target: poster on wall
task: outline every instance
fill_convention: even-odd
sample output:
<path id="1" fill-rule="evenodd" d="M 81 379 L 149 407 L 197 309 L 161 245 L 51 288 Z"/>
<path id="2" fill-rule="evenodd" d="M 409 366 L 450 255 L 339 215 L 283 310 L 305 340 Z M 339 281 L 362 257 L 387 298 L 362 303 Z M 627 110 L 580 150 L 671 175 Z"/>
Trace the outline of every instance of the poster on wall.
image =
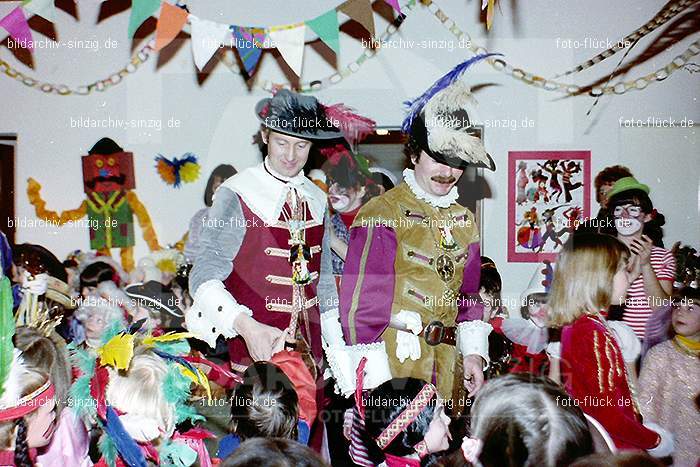
<path id="1" fill-rule="evenodd" d="M 589 216 L 590 182 L 590 151 L 510 151 L 508 161 L 509 178 L 508 187 L 508 262 L 540 262 L 544 260 L 554 261 L 558 252 L 580 221 Z"/>

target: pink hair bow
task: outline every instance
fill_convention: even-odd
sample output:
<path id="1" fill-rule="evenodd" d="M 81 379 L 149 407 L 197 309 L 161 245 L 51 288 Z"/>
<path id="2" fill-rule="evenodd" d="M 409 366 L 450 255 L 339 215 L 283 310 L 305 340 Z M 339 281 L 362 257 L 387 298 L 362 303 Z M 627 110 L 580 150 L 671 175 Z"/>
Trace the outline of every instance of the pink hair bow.
<path id="1" fill-rule="evenodd" d="M 475 466 L 479 461 L 478 459 L 480 454 L 483 447 L 483 442 L 479 438 L 469 437 L 464 437 L 461 447 L 464 458 L 469 462 Z"/>

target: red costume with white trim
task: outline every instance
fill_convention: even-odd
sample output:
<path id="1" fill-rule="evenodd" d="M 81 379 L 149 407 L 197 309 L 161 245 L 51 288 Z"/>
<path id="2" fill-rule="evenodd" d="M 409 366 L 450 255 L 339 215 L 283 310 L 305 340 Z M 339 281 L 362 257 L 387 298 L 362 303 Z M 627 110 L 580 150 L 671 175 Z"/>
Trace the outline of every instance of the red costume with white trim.
<path id="1" fill-rule="evenodd" d="M 636 401 L 629 385 L 622 353 L 614 337 L 605 324 L 598 318 L 588 315 L 580 316 L 573 324 L 563 327 L 561 338 L 561 371 L 566 390 L 575 399 L 582 410 L 600 422 L 610 435 L 618 448 L 650 450 L 660 443 L 660 435 L 643 425 Z"/>
<path id="2" fill-rule="evenodd" d="M 253 318 L 261 323 L 285 330 L 290 324 L 293 312 L 294 294 L 289 260 L 290 250 L 288 243 L 290 236 L 288 227 L 282 218 L 276 223 L 267 226 L 241 199 L 241 205 L 247 226 L 245 238 L 233 262 L 233 271 L 223 282 L 226 288 L 239 303 L 251 309 Z M 316 286 L 320 270 L 321 247 L 324 231 L 323 224 L 314 220 L 307 209 L 307 227 L 305 231 L 306 244 L 311 252 L 308 268 L 313 280 L 304 287 L 304 303 L 306 319 L 299 317 L 299 330 L 309 344 L 319 369 L 323 358 L 318 300 Z M 239 336 L 228 341 L 230 360 L 234 369 L 244 371 L 246 367 L 252 363 L 244 340 Z"/>

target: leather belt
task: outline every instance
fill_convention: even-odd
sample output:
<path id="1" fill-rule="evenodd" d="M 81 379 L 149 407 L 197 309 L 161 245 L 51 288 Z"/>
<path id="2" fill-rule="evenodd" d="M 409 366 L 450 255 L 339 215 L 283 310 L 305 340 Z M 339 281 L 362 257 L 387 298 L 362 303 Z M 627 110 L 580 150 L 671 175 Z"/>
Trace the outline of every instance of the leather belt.
<path id="1" fill-rule="evenodd" d="M 440 344 L 446 344 L 454 346 L 456 345 L 456 326 L 447 327 L 441 322 L 436 320 L 429 323 L 423 330 L 422 335 L 429 346 L 436 346 Z"/>

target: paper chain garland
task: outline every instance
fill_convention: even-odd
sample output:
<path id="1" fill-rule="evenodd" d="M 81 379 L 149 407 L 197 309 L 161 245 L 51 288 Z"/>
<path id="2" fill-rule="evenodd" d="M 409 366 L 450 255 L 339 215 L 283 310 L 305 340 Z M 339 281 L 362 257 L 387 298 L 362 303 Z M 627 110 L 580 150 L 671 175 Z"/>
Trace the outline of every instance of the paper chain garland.
<path id="1" fill-rule="evenodd" d="M 143 46 L 139 51 L 135 53 L 128 64 L 117 72 L 113 73 L 104 79 L 98 80 L 90 84 L 73 87 L 63 84 L 55 84 L 46 82 L 42 82 L 23 73 L 17 70 L 4 60 L 0 59 L 0 72 L 19 81 L 29 87 L 40 90 L 48 94 L 55 93 L 59 95 L 88 95 L 95 91 L 102 92 L 121 82 L 126 76 L 133 73 L 149 58 L 150 54 L 154 49 L 155 39 L 153 39 Z"/>
<path id="2" fill-rule="evenodd" d="M 613 46 L 580 65 L 568 71 L 553 77 L 556 78 L 567 76 L 585 70 L 606 59 L 627 47 L 631 50 L 631 46 L 625 46 L 625 44 L 633 44 L 669 21 L 696 3 L 700 0 L 676 0 L 675 3 L 670 3 L 660 12 L 656 16 Z"/>
<path id="3" fill-rule="evenodd" d="M 155 39 L 152 39 L 134 55 L 128 65 L 104 79 L 76 88 L 61 84 L 43 83 L 18 71 L 5 61 L 0 58 L 0 72 L 23 83 L 27 86 L 42 90 L 47 93 L 55 92 L 60 95 L 88 95 L 94 90 L 102 92 L 118 83 L 129 74 L 133 73 L 147 60 L 154 49 Z M 629 90 L 644 90 L 648 84 L 664 80 L 679 68 L 684 68 L 691 58 L 700 54 L 700 40 L 692 43 L 682 54 L 677 56 L 665 66 L 636 79 L 617 83 L 613 85 L 595 86 L 587 93 L 592 96 L 623 94 Z M 549 91 L 553 91 L 574 96 L 582 93 L 581 86 L 554 81 L 512 66 L 501 58 L 486 60 L 493 68 L 527 84 Z M 367 47 L 358 59 L 352 62 L 342 70 L 324 78 L 300 83 L 298 91 L 308 93 L 327 88 L 356 73 L 366 60 L 375 56 L 379 51 Z M 485 48 L 476 45 L 466 31 L 462 31 L 433 0 L 420 0 L 448 31 L 460 40 L 466 40 L 470 45 L 469 49 L 476 54 L 488 52 Z M 282 88 L 291 88 L 290 84 L 275 83 L 266 79 L 262 84 L 255 84 L 254 87 L 269 91 Z M 390 24 L 380 38 L 380 42 L 386 40 L 397 31 L 402 19 L 398 19 L 395 24 Z M 235 61 L 223 58 L 223 62 L 233 73 L 242 74 Z M 566 74 L 571 74 L 593 66 L 589 62 L 596 64 L 601 61 L 594 58 Z M 418 0 L 410 0 L 403 7 L 404 17 L 408 11 L 413 11 L 418 4 Z M 699 0 L 681 0 L 681 4 L 692 4 Z M 628 37 L 642 31 L 648 23 Z"/>
<path id="4" fill-rule="evenodd" d="M 592 96 L 598 96 L 602 94 L 615 95 L 620 95 L 630 90 L 642 90 L 648 85 L 656 81 L 663 81 L 674 72 L 685 65 L 694 56 L 700 54 L 700 39 L 690 45 L 683 54 L 677 56 L 665 66 L 653 72 L 636 79 L 617 83 L 613 85 L 597 86 L 592 87 L 587 93 Z M 519 68 L 515 68 L 502 58 L 486 60 L 493 68 L 529 85 L 549 91 L 559 92 L 573 96 L 580 95 L 585 86 L 574 85 L 551 80 Z M 470 45 L 469 49 L 476 54 L 488 53 L 488 49 L 476 45 L 466 31 L 462 31 L 433 0 L 421 0 L 442 24 L 447 29 L 458 39 L 467 41 Z"/>

